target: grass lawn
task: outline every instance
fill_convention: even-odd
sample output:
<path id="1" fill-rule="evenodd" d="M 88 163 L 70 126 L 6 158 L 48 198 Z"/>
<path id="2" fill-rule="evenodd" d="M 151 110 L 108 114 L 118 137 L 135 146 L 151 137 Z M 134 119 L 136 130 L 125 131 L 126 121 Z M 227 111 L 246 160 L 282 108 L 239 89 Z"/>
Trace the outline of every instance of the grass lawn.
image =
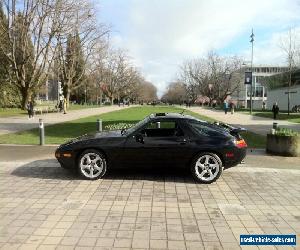
<path id="1" fill-rule="evenodd" d="M 122 110 L 115 111 L 99 115 L 100 116 L 92 116 L 58 124 L 46 126 L 45 131 L 45 136 L 46 144 L 60 144 L 75 137 L 88 133 L 95 132 L 96 130 L 96 120 L 100 118 L 103 122 L 103 128 L 106 129 L 107 127 L 117 123 L 133 124 L 144 118 L 146 116 L 152 113 L 165 112 L 182 112 L 183 109 L 176 107 L 168 106 L 160 107 L 145 106 L 141 107 L 134 107 Z M 33 129 L 31 130 L 10 134 L 0 136 L 0 144 L 39 144 L 39 133 L 38 129 Z M 247 132 L 243 135 L 250 147 L 265 147 L 265 138 L 262 136 L 254 134 L 250 132 Z M 189 111 L 185 111 L 184 114 L 189 114 L 203 120 L 214 121 L 213 119 Z"/>
<path id="2" fill-rule="evenodd" d="M 300 113 L 290 113 L 290 116 L 286 111 L 284 112 L 280 112 L 278 116 L 277 117 L 278 120 L 285 120 L 296 123 L 300 123 Z M 260 117 L 263 117 L 273 119 L 273 114 L 271 110 L 262 111 L 261 109 L 254 109 L 252 113 L 252 115 Z M 248 109 L 235 109 L 235 112 L 240 112 L 251 115 L 250 114 L 250 110 Z M 223 109 L 221 107 L 217 107 L 214 109 L 221 110 Z M 211 107 L 203 107 L 206 108 L 211 109 Z"/>
<path id="3" fill-rule="evenodd" d="M 0 108 L 0 115 L 1 119 L 3 117 L 10 117 L 15 116 L 26 115 L 28 114 L 26 110 L 22 110 L 18 108 Z"/>
<path id="4" fill-rule="evenodd" d="M 103 106 L 97 105 L 88 105 L 84 104 L 86 105 L 75 104 L 71 104 L 68 109 L 69 110 L 77 110 L 91 108 L 96 108 L 105 107 L 102 105 Z"/>
<path id="5" fill-rule="evenodd" d="M 28 115 L 27 110 L 23 110 L 18 108 L 0 108 L 0 117 L 11 117 L 24 115 Z M 104 106 L 94 105 L 87 105 L 71 104 L 68 109 L 69 110 L 77 110 L 91 108 L 97 108 L 102 107 Z M 44 104 L 39 104 L 34 107 L 37 108 L 41 108 L 47 106 L 54 106 L 57 104 L 49 103 L 42 103 Z"/>
<path id="6" fill-rule="evenodd" d="M 290 113 L 290 115 L 289 115 L 286 113 L 279 113 L 279 115 L 277 117 L 278 120 L 285 120 L 296 123 L 300 123 L 300 114 L 298 113 Z M 252 113 L 256 116 L 269 118 L 273 119 L 273 114 L 272 112 L 268 112 L 264 111 L 266 112 L 254 112 Z"/>

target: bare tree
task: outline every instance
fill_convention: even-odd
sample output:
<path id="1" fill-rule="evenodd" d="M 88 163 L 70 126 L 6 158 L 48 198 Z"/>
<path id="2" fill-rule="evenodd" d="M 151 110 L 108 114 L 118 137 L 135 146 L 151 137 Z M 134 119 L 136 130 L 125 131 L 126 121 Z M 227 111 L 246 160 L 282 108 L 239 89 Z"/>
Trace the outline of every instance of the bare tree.
<path id="1" fill-rule="evenodd" d="M 126 85 L 130 79 L 130 68 L 128 65 L 128 57 L 123 50 L 109 50 L 108 54 L 103 60 L 101 68 L 101 78 L 103 82 L 102 89 L 105 94 L 110 100 L 111 104 L 113 104 L 113 101 L 117 98 L 120 102 L 120 98 L 124 89 Z"/>
<path id="2" fill-rule="evenodd" d="M 22 101 L 21 105 L 24 109 L 26 103 L 30 97 L 41 84 L 44 80 L 46 76 L 46 70 L 52 60 L 51 47 L 55 41 L 55 36 L 62 26 L 64 19 L 63 14 L 62 1 L 58 0 L 24 0 L 22 5 L 18 4 L 16 0 L 5 0 L 4 3 L 6 9 L 6 13 L 8 17 L 8 23 L 6 26 L 2 26 L 1 29 L 7 28 L 7 32 L 9 36 L 8 42 L 9 46 L 9 51 L 5 54 L 10 64 L 9 79 L 14 83 L 21 93 Z M 3 44 L 0 44 L 0 50 L 4 51 Z"/>
<path id="3" fill-rule="evenodd" d="M 209 52 L 207 57 L 186 62 L 181 69 L 181 79 L 186 85 L 188 89 L 192 89 L 194 94 L 196 93 L 209 98 L 210 102 L 217 100 L 218 102 L 222 102 L 238 88 L 241 80 L 241 76 L 240 72 L 241 68 L 241 60 L 237 57 L 222 57 L 218 56 L 215 52 Z"/>
<path id="4" fill-rule="evenodd" d="M 64 87 L 64 94 L 68 103 L 69 103 L 70 95 L 83 85 L 85 81 L 85 76 L 87 73 L 92 74 L 95 69 L 94 67 L 89 67 L 93 59 L 93 55 L 99 51 L 99 44 L 105 43 L 106 38 L 109 33 L 109 28 L 103 24 L 99 25 L 96 20 L 93 11 L 93 7 L 89 1 L 74 1 L 72 4 L 72 8 L 70 11 L 72 14 L 67 25 L 65 27 L 64 31 L 59 33 L 57 37 L 59 49 L 60 65 L 62 73 L 61 81 Z"/>
<path id="5" fill-rule="evenodd" d="M 157 101 L 157 89 L 152 83 L 148 81 L 142 80 L 139 84 L 138 88 L 137 89 L 137 101 L 142 103 L 146 102 L 147 103 L 155 101 Z"/>
<path id="6" fill-rule="evenodd" d="M 181 104 L 186 101 L 187 101 L 187 91 L 186 87 L 182 82 L 178 81 L 170 83 L 167 89 L 167 92 L 162 96 L 161 100 L 168 103 L 175 104 Z"/>
<path id="7" fill-rule="evenodd" d="M 9 61 L 10 67 L 9 75 L 10 81 L 14 83 L 20 91 L 22 99 L 21 107 L 24 108 L 27 101 L 47 79 L 54 57 L 59 55 L 60 68 L 62 72 L 61 75 L 62 80 L 65 84 L 66 96 L 69 100 L 70 93 L 80 85 L 81 79 L 85 72 L 85 67 L 81 72 L 74 77 L 76 69 L 73 64 L 77 61 L 71 56 L 66 68 L 66 48 L 68 35 L 81 45 L 82 53 L 82 64 L 86 63 L 90 55 L 93 51 L 97 39 L 107 34 L 108 30 L 102 25 L 97 23 L 94 14 L 94 9 L 89 0 L 84 0 L 79 2 L 75 0 L 24 0 L 21 4 L 15 0 L 2 0 L 6 10 L 7 20 L 7 25 L 1 25 L 0 29 L 2 33 L 7 33 L 9 37 L 7 42 L 9 49 L 7 52 L 7 44 L 0 44 L 0 50 L 4 52 L 6 57 Z"/>
<path id="8" fill-rule="evenodd" d="M 287 36 L 281 38 L 280 46 L 282 50 L 285 54 L 288 67 L 288 93 L 287 91 L 288 97 L 288 116 L 290 113 L 290 88 L 292 84 L 292 74 L 295 69 L 296 69 L 297 65 L 297 63 L 299 67 L 300 59 L 299 61 L 300 51 L 300 45 L 297 36 L 296 30 L 290 28 L 287 35 Z"/>

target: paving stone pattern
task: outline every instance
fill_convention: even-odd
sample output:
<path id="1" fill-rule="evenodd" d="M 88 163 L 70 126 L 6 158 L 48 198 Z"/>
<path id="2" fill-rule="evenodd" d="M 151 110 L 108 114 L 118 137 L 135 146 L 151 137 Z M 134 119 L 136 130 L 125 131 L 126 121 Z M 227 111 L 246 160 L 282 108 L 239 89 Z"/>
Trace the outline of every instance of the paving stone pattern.
<path id="1" fill-rule="evenodd" d="M 54 160 L 39 160 L 31 162 L 7 163 L 2 162 L 0 172 L 0 249 L 136 249 L 239 249 L 239 234 L 297 234 L 299 247 L 300 217 L 300 171 L 251 169 L 247 167 L 238 167 L 225 171 L 218 181 L 210 185 L 195 184 L 187 171 L 164 172 L 144 170 L 134 170 L 111 171 L 105 179 L 94 181 L 81 180 L 77 175 L 61 168 Z M 245 249 L 287 249 L 278 247 L 254 247 L 245 247 Z"/>

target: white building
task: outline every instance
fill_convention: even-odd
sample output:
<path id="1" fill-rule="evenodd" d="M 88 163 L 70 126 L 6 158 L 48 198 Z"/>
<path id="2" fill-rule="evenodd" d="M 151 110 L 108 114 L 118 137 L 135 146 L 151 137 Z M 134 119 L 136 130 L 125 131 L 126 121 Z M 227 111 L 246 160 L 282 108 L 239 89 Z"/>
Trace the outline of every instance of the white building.
<path id="1" fill-rule="evenodd" d="M 268 98 L 267 89 L 263 83 L 264 78 L 280 73 L 288 71 L 288 67 L 281 67 L 273 66 L 261 65 L 259 66 L 253 66 L 252 70 L 253 74 L 252 85 L 252 95 L 253 109 L 261 109 L 264 102 L 268 107 L 268 101 L 267 103 Z M 247 108 L 251 107 L 250 106 L 250 91 L 251 85 L 244 85 L 244 77 L 242 77 L 243 81 L 239 89 L 235 93 L 233 98 L 238 100 L 238 105 Z M 247 71 L 251 71 L 251 67 L 244 67 L 243 72 Z"/>
<path id="2" fill-rule="evenodd" d="M 268 107 L 271 108 L 274 103 L 277 102 L 280 110 L 283 111 L 284 109 L 284 111 L 288 110 L 288 96 L 287 92 L 296 92 L 290 94 L 290 111 L 296 105 L 300 105 L 300 85 L 296 85 L 294 86 L 289 87 L 291 88 L 285 87 L 276 89 L 268 91 Z"/>
<path id="3" fill-rule="evenodd" d="M 271 81 L 272 85 L 268 91 L 268 106 L 271 107 L 276 102 L 277 102 L 280 109 L 280 110 L 284 111 L 288 110 L 288 99 L 290 103 L 290 111 L 296 105 L 300 105 L 300 69 L 296 69 L 291 72 L 291 76 L 289 73 L 275 75 L 271 77 Z M 290 87 L 288 87 L 288 86 L 290 80 Z"/>

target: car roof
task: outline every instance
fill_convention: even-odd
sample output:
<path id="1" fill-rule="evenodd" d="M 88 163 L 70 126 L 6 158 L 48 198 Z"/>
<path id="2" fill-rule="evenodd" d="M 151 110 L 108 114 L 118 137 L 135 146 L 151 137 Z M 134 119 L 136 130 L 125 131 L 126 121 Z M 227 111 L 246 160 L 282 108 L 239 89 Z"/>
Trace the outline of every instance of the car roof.
<path id="1" fill-rule="evenodd" d="M 201 121 L 206 123 L 206 121 L 201 120 L 194 117 L 190 115 L 178 113 L 157 113 L 155 114 L 151 114 L 150 117 L 152 119 L 183 119 L 196 120 Z"/>

